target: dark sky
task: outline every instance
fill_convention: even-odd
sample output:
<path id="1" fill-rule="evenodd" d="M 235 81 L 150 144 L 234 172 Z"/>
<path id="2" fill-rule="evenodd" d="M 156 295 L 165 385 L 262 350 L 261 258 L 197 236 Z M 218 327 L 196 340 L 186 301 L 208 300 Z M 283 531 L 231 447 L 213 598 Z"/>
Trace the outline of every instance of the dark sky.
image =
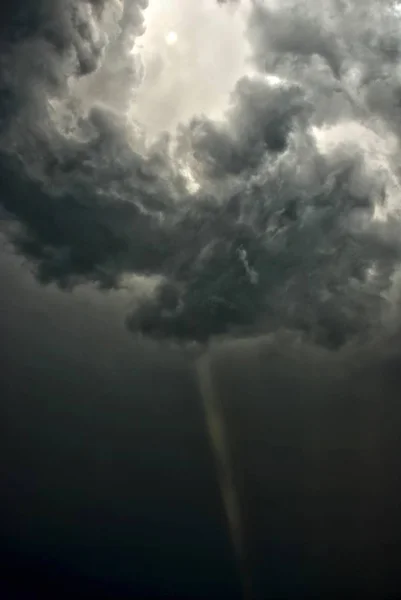
<path id="1" fill-rule="evenodd" d="M 1 298 L 2 364 L 1 391 L 1 494 L 2 586 L 12 579 L 16 597 L 40 598 L 47 587 L 55 597 L 79 595 L 82 586 L 96 597 L 188 597 L 218 597 L 225 592 L 235 597 L 238 582 L 221 507 L 212 453 L 208 445 L 199 397 L 186 361 L 177 354 L 134 342 L 125 329 L 122 316 L 106 303 L 98 305 L 95 298 L 65 297 L 59 292 L 40 289 L 14 262 L 2 259 L 1 274 L 9 289 Z"/>
<path id="2" fill-rule="evenodd" d="M 394 1 L 253 1 L 244 13 L 250 66 L 235 86 L 222 121 L 201 114 L 155 139 L 128 116 L 135 88 L 141 85 L 147 66 L 133 59 L 132 47 L 142 31 L 147 2 L 140 0 L 38 0 L 12 3 L 0 12 L 0 424 L 0 593 L 3 598 L 167 598 L 242 598 L 241 569 L 232 546 L 220 481 L 229 474 L 231 495 L 239 500 L 245 574 L 251 579 L 253 600 L 352 597 L 392 598 L 401 591 L 401 483 L 400 222 L 399 119 L 401 18 Z M 218 468 L 194 361 L 201 353 L 207 358 L 226 433 L 231 465 Z M 229 21 L 242 4 L 219 2 Z"/>

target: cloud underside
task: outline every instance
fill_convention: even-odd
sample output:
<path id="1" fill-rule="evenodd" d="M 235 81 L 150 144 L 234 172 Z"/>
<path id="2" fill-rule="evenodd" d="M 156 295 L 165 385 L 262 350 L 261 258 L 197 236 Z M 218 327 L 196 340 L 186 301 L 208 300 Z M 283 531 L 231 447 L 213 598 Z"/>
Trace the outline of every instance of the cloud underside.
<path id="1" fill-rule="evenodd" d="M 143 67 L 131 52 L 137 36 L 142 32 L 145 1 L 44 1 L 14 3 L 5 16 L 0 67 L 0 127 L 1 201 L 8 216 L 8 231 L 17 249 L 33 263 L 39 280 L 67 287 L 91 281 L 105 288 L 130 286 L 133 310 L 126 320 L 129 327 L 148 336 L 188 341 L 207 341 L 211 336 L 291 329 L 331 348 L 377 332 L 386 320 L 397 317 L 397 280 L 400 256 L 398 207 L 401 77 L 399 67 L 401 22 L 392 1 L 254 2 L 248 25 L 253 71 L 237 81 L 223 120 L 217 122 L 201 115 L 180 126 L 174 135 L 164 134 L 150 143 L 143 128 L 128 117 L 134 89 L 142 83 Z"/>

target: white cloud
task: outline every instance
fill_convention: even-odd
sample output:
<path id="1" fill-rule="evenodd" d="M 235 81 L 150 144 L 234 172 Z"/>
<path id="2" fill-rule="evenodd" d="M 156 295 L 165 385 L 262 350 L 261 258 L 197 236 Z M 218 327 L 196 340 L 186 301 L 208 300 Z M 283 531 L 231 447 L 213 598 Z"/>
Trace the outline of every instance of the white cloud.
<path id="1" fill-rule="evenodd" d="M 170 0 L 166 2 L 162 0 L 153 0 L 146 12 L 146 32 L 140 40 L 138 50 L 144 62 L 145 78 L 132 103 L 132 115 L 144 123 L 148 132 L 157 133 L 165 129 L 173 130 L 179 122 L 186 121 L 196 114 L 206 113 L 211 117 L 221 115 L 227 104 L 229 95 L 237 80 L 247 70 L 246 57 L 249 51 L 245 35 L 245 6 L 232 11 L 218 5 L 216 0 Z"/>

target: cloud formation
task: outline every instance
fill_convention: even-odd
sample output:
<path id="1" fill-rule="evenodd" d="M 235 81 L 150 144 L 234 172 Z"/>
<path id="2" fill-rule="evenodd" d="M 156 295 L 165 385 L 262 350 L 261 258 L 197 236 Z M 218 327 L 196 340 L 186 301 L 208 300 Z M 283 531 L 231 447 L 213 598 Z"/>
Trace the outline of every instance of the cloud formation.
<path id="1" fill-rule="evenodd" d="M 154 337 L 203 342 L 214 335 L 251 333 L 291 329 L 331 348 L 376 332 L 386 318 L 397 319 L 397 281 L 400 257 L 398 201 L 400 132 L 397 122 L 400 77 L 398 65 L 401 22 L 394 2 L 358 1 L 253 2 L 247 33 L 252 50 L 250 69 L 236 84 L 223 120 L 216 121 L 201 115 L 151 143 L 142 126 L 128 117 L 134 87 L 140 85 L 143 68 L 131 52 L 142 27 L 144 1 L 84 2 L 43 2 L 15 6 L 1 67 L 2 122 L 0 143 L 1 201 L 13 222 L 10 232 L 17 249 L 32 261 L 42 282 L 57 281 L 62 287 L 90 281 L 105 287 L 132 286 L 133 312 L 126 321 L 132 330 Z"/>

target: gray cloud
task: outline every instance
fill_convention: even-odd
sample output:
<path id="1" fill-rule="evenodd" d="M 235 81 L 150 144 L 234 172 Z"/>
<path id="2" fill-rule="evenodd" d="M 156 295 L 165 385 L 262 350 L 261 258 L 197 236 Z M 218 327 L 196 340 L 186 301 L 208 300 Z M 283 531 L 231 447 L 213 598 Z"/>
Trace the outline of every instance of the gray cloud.
<path id="1" fill-rule="evenodd" d="M 335 346 L 373 333 L 398 300 L 393 283 L 399 265 L 398 217 L 393 208 L 399 193 L 398 153 L 397 104 L 397 31 L 401 26 L 388 4 L 371 0 L 362 6 L 357 2 L 293 3 L 254 3 L 248 27 L 255 71 L 238 81 L 222 122 L 200 116 L 150 144 L 140 126 L 129 121 L 126 110 L 133 86 L 141 84 L 141 68 L 130 52 L 141 29 L 143 2 L 84 3 L 38 4 L 47 19 L 25 17 L 32 30 L 10 38 L 2 69 L 3 102 L 10 105 L 1 136 L 2 204 L 17 224 L 12 233 L 15 246 L 33 262 L 41 282 L 57 281 L 62 287 L 92 281 L 104 287 L 132 286 L 133 311 L 126 321 L 131 329 L 152 336 L 205 341 L 212 335 L 260 332 L 286 328 L 301 331 L 323 345 Z M 378 209 L 388 216 L 377 220 Z"/>

